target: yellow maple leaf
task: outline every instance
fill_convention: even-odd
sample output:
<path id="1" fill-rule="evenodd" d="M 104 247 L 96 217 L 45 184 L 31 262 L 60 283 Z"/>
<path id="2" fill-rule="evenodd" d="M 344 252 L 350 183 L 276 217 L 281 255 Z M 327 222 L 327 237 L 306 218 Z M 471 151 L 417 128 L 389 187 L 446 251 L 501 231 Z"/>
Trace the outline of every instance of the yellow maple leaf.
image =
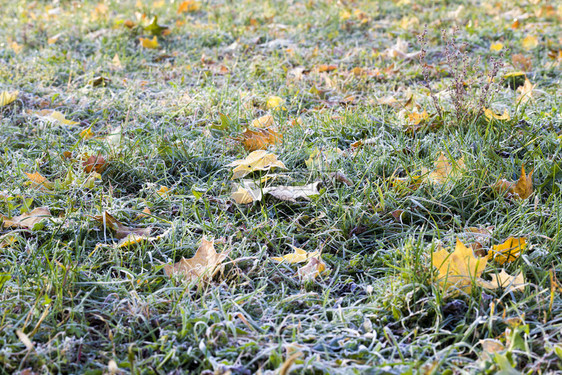
<path id="1" fill-rule="evenodd" d="M 519 199 L 526 199 L 533 193 L 532 170 L 527 176 L 526 174 L 524 166 L 522 166 L 521 175 L 517 182 L 509 181 L 505 179 L 502 179 L 496 182 L 492 187 L 492 188 L 501 193 L 508 191 L 510 196 Z"/>
<path id="2" fill-rule="evenodd" d="M 531 35 L 527 35 L 522 41 L 522 45 L 525 50 L 529 50 L 533 49 L 537 47 L 539 43 L 538 39 L 535 36 Z"/>
<path id="3" fill-rule="evenodd" d="M 30 181 L 28 182 L 32 187 L 41 189 L 42 190 L 50 190 L 54 188 L 54 183 L 48 180 L 43 176 L 37 172 L 31 174 L 26 172 L 25 173 L 27 177 L 28 177 Z"/>
<path id="4" fill-rule="evenodd" d="M 289 264 L 301 263 L 319 255 L 319 251 L 314 251 L 309 253 L 302 249 L 296 247 L 292 245 L 288 245 L 295 251 L 293 253 L 285 255 L 281 257 L 272 257 L 271 259 L 278 262 L 291 263 Z"/>
<path id="5" fill-rule="evenodd" d="M 434 183 L 441 184 L 451 180 L 459 178 L 461 176 L 461 172 L 465 170 L 464 157 L 462 157 L 452 164 L 442 151 L 439 156 L 437 161 L 435 161 L 435 169 L 427 175 L 428 170 L 426 168 L 422 168 L 422 174 L 426 175 L 427 174 L 426 178 L 430 183 Z"/>
<path id="6" fill-rule="evenodd" d="M 480 277 L 486 266 L 488 258 L 475 256 L 471 247 L 467 247 L 458 239 L 453 253 L 449 253 L 446 249 L 442 248 L 432 254 L 432 265 L 438 269 L 438 282 L 445 292 L 451 288 L 455 288 L 454 295 L 460 291 L 467 293 L 471 293 L 473 285 L 480 285 L 481 281 Z"/>
<path id="7" fill-rule="evenodd" d="M 168 187 L 161 185 L 159 189 L 156 192 L 159 196 L 163 198 L 167 197 L 170 193 L 171 190 Z"/>
<path id="8" fill-rule="evenodd" d="M 94 137 L 95 135 L 95 134 L 91 129 L 91 127 L 90 127 L 81 131 L 79 135 L 80 137 L 81 138 L 87 140 L 85 139 L 90 139 Z"/>
<path id="9" fill-rule="evenodd" d="M 529 100 L 533 98 L 533 90 L 535 89 L 536 85 L 537 84 L 533 85 L 528 78 L 525 78 L 525 80 L 524 85 L 517 88 L 517 90 L 519 93 L 517 100 L 518 103 L 523 104 L 527 103 Z"/>
<path id="10" fill-rule="evenodd" d="M 274 117 L 268 114 L 261 117 L 252 121 L 251 126 L 255 128 L 266 128 L 273 127 L 275 124 Z"/>
<path id="11" fill-rule="evenodd" d="M 232 179 L 235 179 L 243 177 L 250 173 L 257 171 L 268 171 L 274 168 L 279 168 L 286 169 L 285 165 L 280 161 L 278 160 L 276 155 L 263 150 L 257 150 L 249 154 L 245 159 L 237 160 L 227 165 L 227 166 L 234 167 Z"/>
<path id="12" fill-rule="evenodd" d="M 278 96 L 272 96 L 267 99 L 266 104 L 267 109 L 282 109 L 282 106 L 284 102 L 284 99 Z"/>
<path id="13" fill-rule="evenodd" d="M 502 265 L 513 261 L 518 258 L 527 245 L 525 237 L 516 238 L 510 237 L 503 243 L 498 245 L 494 245 L 488 255 L 488 260 L 495 260 L 498 264 Z"/>
<path id="14" fill-rule="evenodd" d="M 493 119 L 499 120 L 501 121 L 505 120 L 508 121 L 510 120 L 510 116 L 507 110 L 505 109 L 502 115 L 499 115 L 490 109 L 486 108 L 484 112 L 484 113 L 486 117 L 489 121 Z"/>
<path id="15" fill-rule="evenodd" d="M 155 35 L 152 39 L 146 38 L 140 38 L 140 43 L 143 48 L 152 49 L 157 49 L 159 46 L 158 41 L 156 36 Z"/>
<path id="16" fill-rule="evenodd" d="M 10 92 L 6 91 L 2 91 L 1 93 L 0 91 L 0 107 L 6 106 L 7 105 L 15 101 L 19 95 L 19 91 Z"/>
<path id="17" fill-rule="evenodd" d="M 418 125 L 419 123 L 423 121 L 427 121 L 429 118 L 429 116 L 426 110 L 425 110 L 421 113 L 414 112 L 407 115 L 410 122 L 411 123 L 414 125 Z"/>
<path id="18" fill-rule="evenodd" d="M 255 130 L 246 129 L 241 135 L 238 139 L 244 146 L 248 151 L 263 150 L 268 148 L 268 146 L 276 144 L 278 142 L 282 139 L 282 135 L 273 128 L 259 128 Z"/>
<path id="19" fill-rule="evenodd" d="M 179 275 L 183 276 L 184 280 L 188 282 L 197 280 L 206 281 L 210 280 L 219 269 L 219 266 L 227 256 L 230 251 L 226 251 L 219 254 L 215 250 L 213 242 L 203 239 L 194 256 L 188 259 L 184 258 L 178 262 L 172 265 L 165 265 L 163 268 L 166 275 L 170 277 L 174 275 Z"/>
<path id="20" fill-rule="evenodd" d="M 2 221 L 5 228 L 13 227 L 29 229 L 33 229 L 34 226 L 42 221 L 47 218 L 51 217 L 50 210 L 46 207 L 39 207 L 31 211 L 15 217 L 9 218 L 3 215 L 0 215 L 0 220 Z"/>

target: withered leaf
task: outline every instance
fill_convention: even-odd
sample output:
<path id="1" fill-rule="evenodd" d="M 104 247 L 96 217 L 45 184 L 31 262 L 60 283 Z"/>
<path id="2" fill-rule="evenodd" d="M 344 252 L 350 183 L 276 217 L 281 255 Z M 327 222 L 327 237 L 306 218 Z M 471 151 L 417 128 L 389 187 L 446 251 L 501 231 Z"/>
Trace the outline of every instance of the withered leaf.
<path id="1" fill-rule="evenodd" d="M 188 259 L 184 258 L 178 262 L 172 265 L 165 265 L 163 269 L 166 275 L 170 277 L 176 274 L 183 276 L 184 280 L 188 282 L 197 280 L 206 281 L 210 280 L 219 269 L 219 266 L 227 256 L 230 250 L 218 254 L 215 249 L 213 242 L 203 239 L 194 256 Z"/>

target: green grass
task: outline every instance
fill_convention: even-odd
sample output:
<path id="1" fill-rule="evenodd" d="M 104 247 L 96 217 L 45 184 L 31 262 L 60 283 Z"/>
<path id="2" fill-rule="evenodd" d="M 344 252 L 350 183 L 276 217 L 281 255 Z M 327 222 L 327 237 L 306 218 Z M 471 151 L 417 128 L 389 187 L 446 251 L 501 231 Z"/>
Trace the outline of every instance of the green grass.
<path id="1" fill-rule="evenodd" d="M 179 2 L 108 1 L 106 10 L 95 2 L 0 2 L 0 91 L 19 91 L 18 100 L 0 109 L 0 213 L 11 218 L 30 208 L 47 206 L 54 216 L 33 230 L 2 228 L 1 234 L 16 234 L 17 241 L 0 249 L 0 373 L 107 373 L 112 359 L 123 373 L 146 374 L 194 373 L 247 374 L 277 372 L 295 350 L 304 353 L 290 366 L 290 373 L 320 374 L 485 373 L 544 373 L 560 371 L 562 288 L 550 278 L 562 280 L 561 111 L 561 6 L 519 1 L 483 5 L 467 1 L 203 1 L 197 12 L 177 14 Z M 510 236 L 526 236 L 530 247 L 514 262 L 504 266 L 511 275 L 522 271 L 527 284 L 523 293 L 474 288 L 471 294 L 447 295 L 437 286 L 430 256 L 439 243 L 451 248 L 468 227 L 495 225 L 490 244 L 499 244 Z M 284 202 L 271 197 L 245 206 L 232 202 L 231 168 L 225 165 L 249 154 L 235 139 L 252 120 L 271 111 L 284 138 L 271 149 L 288 167 L 273 184 L 300 185 L 322 180 L 321 194 L 308 201 Z M 516 90 L 499 84 L 490 101 L 497 112 L 509 111 L 510 121 L 491 121 L 468 113 L 459 124 L 444 90 L 451 86 L 451 67 L 446 64 L 440 29 L 450 30 L 458 24 L 457 38 L 472 61 L 466 79 L 469 89 L 483 86 L 490 67 L 490 43 L 503 42 L 503 74 L 521 69 L 511 63 L 513 54 L 522 54 L 533 63 L 526 76 L 536 87 L 533 100 L 518 106 Z M 229 258 L 211 283 L 192 284 L 164 275 L 163 265 L 193 256 L 202 238 L 214 239 L 218 251 L 230 250 Z M 392 188 L 391 176 L 419 175 L 423 167 L 430 169 L 441 151 L 455 160 L 463 156 L 467 168 L 460 179 L 441 185 L 422 184 L 417 190 Z M 171 229 L 162 241 L 119 249 L 111 232 L 102 230 L 92 217 L 106 210 L 127 225 L 152 228 L 155 235 Z M 386 52 L 399 38 L 409 43 L 408 53 L 416 51 L 426 23 L 431 84 L 447 114 L 440 121 L 424 86 L 421 64 L 415 59 L 388 58 Z M 292 251 L 290 245 L 321 253 L 329 269 L 314 281 L 303 283 L 295 276 L 298 267 L 270 260 Z M 499 178 L 518 180 L 521 165 L 533 171 L 534 194 L 527 200 L 511 200 L 490 188 Z M 329 167 L 345 174 L 354 184 L 332 183 L 327 172 L 309 170 L 304 163 L 316 147 L 326 150 L 338 147 L 345 152 Z M 416 104 L 431 115 L 430 126 L 409 132 L 404 116 L 412 111 L 378 104 L 376 100 L 391 95 L 404 102 L 412 93 Z M 78 183 L 46 192 L 29 186 L 24 172 L 39 172 L 51 181 L 62 180 L 72 170 Z M 82 155 L 102 155 L 109 163 L 92 189 L 79 184 L 86 179 Z M 170 34 L 158 37 L 160 49 L 141 49 L 138 38 L 151 36 L 143 28 L 155 17 L 170 28 Z M 54 108 L 80 124 L 59 127 L 26 112 Z M 488 356 L 479 342 L 496 338 L 507 349 Z M 274 95 L 284 98 L 283 110 L 267 111 L 266 99 Z M 123 138 L 117 146 L 108 144 L 106 136 L 120 126 Z M 539 38 L 537 47 L 526 51 L 521 41 L 530 34 Z M 374 142 L 352 152 L 351 143 L 375 137 Z M 488 281 L 500 266 L 490 261 L 484 276 Z M 90 126 L 96 137 L 85 141 L 79 134 Z M 322 73 L 317 69 L 321 64 L 338 66 L 334 71 Z M 93 86 L 92 79 L 102 76 L 110 80 L 105 85 Z M 300 79 L 291 78 L 296 66 L 306 70 Z M 172 192 L 163 198 L 155 192 L 164 185 Z M 356 76 L 350 72 L 358 66 L 370 74 Z M 221 113 L 230 118 L 227 128 L 221 127 Z M 405 211 L 400 222 L 391 215 L 395 210 Z M 146 206 L 152 215 L 136 220 Z M 465 105 L 477 109 L 476 99 L 471 97 Z M 511 28 L 514 17 L 520 19 L 520 28 Z"/>

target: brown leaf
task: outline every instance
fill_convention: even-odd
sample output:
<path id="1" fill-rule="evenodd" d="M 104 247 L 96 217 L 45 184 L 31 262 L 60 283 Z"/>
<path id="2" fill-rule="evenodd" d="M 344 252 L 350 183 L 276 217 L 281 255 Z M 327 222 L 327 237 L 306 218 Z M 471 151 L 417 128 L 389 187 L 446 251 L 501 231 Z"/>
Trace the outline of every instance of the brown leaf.
<path id="1" fill-rule="evenodd" d="M 492 188 L 501 193 L 505 192 L 507 191 L 509 196 L 519 199 L 527 199 L 533 192 L 533 185 L 532 178 L 533 170 L 526 176 L 524 166 L 522 166 L 521 175 L 517 182 L 512 182 L 505 179 L 502 179 L 496 182 L 492 187 Z"/>
<path id="2" fill-rule="evenodd" d="M 187 282 L 199 280 L 206 281 L 210 280 L 218 270 L 220 265 L 227 256 L 229 251 L 218 254 L 215 249 L 212 241 L 210 241 L 203 239 L 194 256 L 188 259 L 184 258 L 178 262 L 172 265 L 165 265 L 163 268 L 166 275 L 170 277 L 176 274 L 182 275 Z"/>
<path id="3" fill-rule="evenodd" d="M 85 172 L 90 173 L 93 171 L 100 173 L 104 171 L 107 166 L 107 162 L 106 161 L 102 156 L 98 155 L 99 156 L 89 156 L 83 163 L 83 165 Z"/>
<path id="4" fill-rule="evenodd" d="M 0 215 L 0 219 L 3 221 L 3 225 L 5 228 L 12 227 L 31 229 L 38 223 L 47 218 L 51 217 L 50 210 L 46 207 L 41 207 L 35 209 L 30 212 L 11 218 L 5 217 L 7 216 Z"/>
<path id="5" fill-rule="evenodd" d="M 94 216 L 93 218 L 104 227 L 110 229 L 114 232 L 117 239 L 122 239 L 132 234 L 140 236 L 149 237 L 151 230 L 150 228 L 134 228 L 126 226 L 113 217 L 109 212 L 105 211 L 103 215 Z"/>
<path id="6" fill-rule="evenodd" d="M 320 255 L 315 257 L 310 258 L 308 263 L 304 266 L 298 269 L 297 276 L 303 281 L 308 281 L 313 280 L 323 272 L 326 270 L 326 265 L 322 260 Z"/>
<path id="7" fill-rule="evenodd" d="M 254 130 L 247 129 L 241 134 L 241 138 L 237 138 L 239 139 L 248 151 L 262 150 L 267 149 L 268 146 L 273 145 L 280 141 L 283 136 L 274 129 L 270 128 L 263 129 L 259 128 L 254 131 Z"/>

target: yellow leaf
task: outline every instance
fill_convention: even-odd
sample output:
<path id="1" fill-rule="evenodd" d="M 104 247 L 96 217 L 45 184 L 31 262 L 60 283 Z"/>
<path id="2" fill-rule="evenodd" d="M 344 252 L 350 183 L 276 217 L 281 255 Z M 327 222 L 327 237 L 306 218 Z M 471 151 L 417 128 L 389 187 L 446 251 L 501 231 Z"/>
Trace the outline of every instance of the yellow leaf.
<path id="1" fill-rule="evenodd" d="M 201 7 L 201 3 L 199 1 L 191 0 L 187 0 L 180 3 L 177 13 L 179 14 L 182 13 L 189 13 L 198 11 Z"/>
<path id="2" fill-rule="evenodd" d="M 0 107 L 6 106 L 7 105 L 13 102 L 17 99 L 19 92 L 19 91 L 10 92 L 6 91 L 2 91 L 1 93 L 0 91 Z"/>
<path id="3" fill-rule="evenodd" d="M 326 266 L 319 255 L 309 259 L 309 263 L 302 267 L 298 269 L 297 275 L 303 282 L 310 281 L 314 279 L 326 270 Z"/>
<path id="4" fill-rule="evenodd" d="M 414 125 L 418 125 L 419 123 L 423 121 L 427 121 L 429 118 L 429 116 L 425 109 L 422 113 L 413 112 L 413 113 L 408 114 L 408 118 L 411 124 L 412 123 Z"/>
<path id="5" fill-rule="evenodd" d="M 263 129 L 259 127 L 256 131 L 247 129 L 242 133 L 240 138 L 236 139 L 240 140 L 246 149 L 246 150 L 251 151 L 267 149 L 269 145 L 274 145 L 282 139 L 282 135 L 272 128 Z"/>
<path id="6" fill-rule="evenodd" d="M 268 114 L 261 117 L 252 121 L 251 126 L 257 128 L 264 128 L 273 127 L 275 124 L 273 116 L 272 116 Z"/>
<path id="7" fill-rule="evenodd" d="M 491 281 L 484 281 L 481 285 L 486 288 L 491 289 L 496 289 L 500 288 L 504 289 L 508 292 L 519 291 L 524 291 L 525 281 L 523 275 L 521 272 L 515 276 L 509 275 L 503 268 L 500 273 L 493 276 Z"/>
<path id="8" fill-rule="evenodd" d="M 170 231 L 169 229 L 160 235 L 154 237 L 150 237 L 143 235 L 139 235 L 135 233 L 131 233 L 117 243 L 116 248 L 124 248 L 133 246 L 138 244 L 142 244 L 147 242 L 152 243 L 156 242 L 162 239 L 167 236 Z"/>
<path id="9" fill-rule="evenodd" d="M 268 98 L 266 104 L 267 109 L 282 109 L 280 108 L 284 102 L 284 99 L 278 96 L 272 96 Z"/>
<path id="10" fill-rule="evenodd" d="M 495 260 L 498 264 L 502 265 L 513 261 L 518 258 L 527 245 L 525 237 L 515 238 L 510 236 L 505 242 L 499 245 L 494 245 L 492 250 L 488 254 L 488 260 Z"/>
<path id="11" fill-rule="evenodd" d="M 141 46 L 148 49 L 157 49 L 159 46 L 156 35 L 152 39 L 146 38 L 140 38 Z"/>
<path id="12" fill-rule="evenodd" d="M 17 242 L 20 237 L 11 233 L 8 233 L 1 236 L 0 237 L 0 249 L 2 249 L 10 246 L 16 242 Z"/>
<path id="13" fill-rule="evenodd" d="M 474 284 L 482 285 L 483 280 L 479 279 L 487 264 L 487 258 L 483 257 L 481 258 L 475 256 L 471 247 L 466 247 L 458 238 L 457 240 L 454 252 L 450 253 L 443 248 L 433 253 L 432 260 L 432 265 L 438 269 L 438 281 L 441 287 L 446 291 L 452 288 L 457 289 L 452 293 L 456 294 L 460 291 L 470 293 Z"/>
<path id="14" fill-rule="evenodd" d="M 81 131 L 79 135 L 81 139 L 90 139 L 94 137 L 95 135 L 91 129 L 91 127 L 90 127 Z"/>
<path id="15" fill-rule="evenodd" d="M 50 190 L 54 188 L 54 183 L 49 181 L 43 176 L 37 172 L 36 172 L 32 174 L 25 172 L 26 176 L 28 177 L 30 181 L 28 182 L 32 187 L 37 188 L 44 190 Z"/>
<path id="16" fill-rule="evenodd" d="M 490 109 L 485 109 L 484 113 L 486 117 L 489 121 L 493 119 L 499 120 L 501 121 L 505 120 L 508 121 L 510 120 L 510 116 L 506 109 L 505 111 L 504 109 L 504 113 L 501 115 L 496 114 L 495 112 Z"/>
<path id="17" fill-rule="evenodd" d="M 452 164 L 450 162 L 447 158 L 442 151 L 438 159 L 435 163 L 435 169 L 430 173 L 426 177 L 429 182 L 432 183 L 442 184 L 452 179 L 458 179 L 461 175 L 461 173 L 465 170 L 464 157 L 462 157 Z M 427 169 L 423 168 L 422 170 L 422 174 L 427 174 Z"/>
<path id="18" fill-rule="evenodd" d="M 305 262 L 311 258 L 319 255 L 319 251 L 316 251 L 309 253 L 302 249 L 291 245 L 289 245 L 294 251 L 293 253 L 285 255 L 281 257 L 272 257 L 271 259 L 279 262 L 283 262 L 292 264 Z"/>
<path id="19" fill-rule="evenodd" d="M 159 189 L 159 190 L 156 191 L 156 195 L 157 194 L 161 197 L 166 197 L 170 194 L 170 190 L 168 187 L 161 185 Z"/>
<path id="20" fill-rule="evenodd" d="M 235 179 L 243 177 L 250 173 L 257 171 L 268 171 L 274 168 L 279 168 L 286 169 L 285 165 L 280 161 L 278 160 L 276 155 L 263 150 L 252 151 L 245 159 L 234 161 L 226 166 L 234 167 L 232 179 Z"/>
<path id="21" fill-rule="evenodd" d="M 533 193 L 532 170 L 527 176 L 526 174 L 524 166 L 522 166 L 521 175 L 517 182 L 512 182 L 505 179 L 502 179 L 496 182 L 492 187 L 497 191 L 501 193 L 507 191 L 509 194 L 511 196 L 518 199 L 527 199 Z"/>
<path id="22" fill-rule="evenodd" d="M 311 154 L 309 158 L 305 162 L 308 169 L 313 170 L 325 170 L 330 168 L 331 164 L 343 154 L 342 150 L 338 148 L 333 149 L 324 151 L 325 150 L 320 150 L 316 147 Z"/>
<path id="23" fill-rule="evenodd" d="M 75 125 L 80 123 L 70 120 L 66 119 L 64 114 L 60 112 L 50 109 L 43 109 L 45 110 L 27 112 L 37 116 L 43 120 L 53 123 L 58 123 L 64 125 Z"/>
<path id="24" fill-rule="evenodd" d="M 3 225 L 5 228 L 12 227 L 31 229 L 38 223 L 51 216 L 49 209 L 45 207 L 41 207 L 33 210 L 31 212 L 25 213 L 17 217 L 9 218 L 3 215 L 0 215 L 0 219 L 3 221 Z"/>
<path id="25" fill-rule="evenodd" d="M 528 78 L 525 78 L 525 82 L 523 86 L 518 87 L 517 90 L 520 93 L 517 98 L 517 102 L 521 104 L 524 104 L 533 98 L 533 91 L 536 86 L 536 84 L 534 85 L 530 82 Z"/>
<path id="26" fill-rule="evenodd" d="M 525 50 L 529 50 L 533 49 L 537 47 L 539 43 L 537 38 L 536 37 L 532 35 L 527 35 L 522 41 L 522 45 Z"/>
<path id="27" fill-rule="evenodd" d="M 490 50 L 493 51 L 499 51 L 504 47 L 503 43 L 499 42 L 497 42 L 490 45 Z"/>
<path id="28" fill-rule="evenodd" d="M 109 212 L 105 211 L 102 215 L 94 216 L 93 219 L 95 220 L 105 228 L 107 228 L 115 232 L 115 237 L 118 239 L 122 239 L 132 234 L 143 237 L 149 237 L 151 230 L 150 228 L 134 228 L 126 226 L 113 217 Z"/>
<path id="29" fill-rule="evenodd" d="M 206 281 L 210 280 L 219 269 L 219 266 L 227 256 L 229 251 L 218 254 L 214 247 L 213 242 L 203 239 L 201 244 L 193 257 L 188 259 L 184 258 L 178 262 L 172 265 L 165 265 L 163 268 L 166 275 L 170 277 L 177 274 L 182 276 L 186 282 L 197 281 L 197 280 Z"/>

